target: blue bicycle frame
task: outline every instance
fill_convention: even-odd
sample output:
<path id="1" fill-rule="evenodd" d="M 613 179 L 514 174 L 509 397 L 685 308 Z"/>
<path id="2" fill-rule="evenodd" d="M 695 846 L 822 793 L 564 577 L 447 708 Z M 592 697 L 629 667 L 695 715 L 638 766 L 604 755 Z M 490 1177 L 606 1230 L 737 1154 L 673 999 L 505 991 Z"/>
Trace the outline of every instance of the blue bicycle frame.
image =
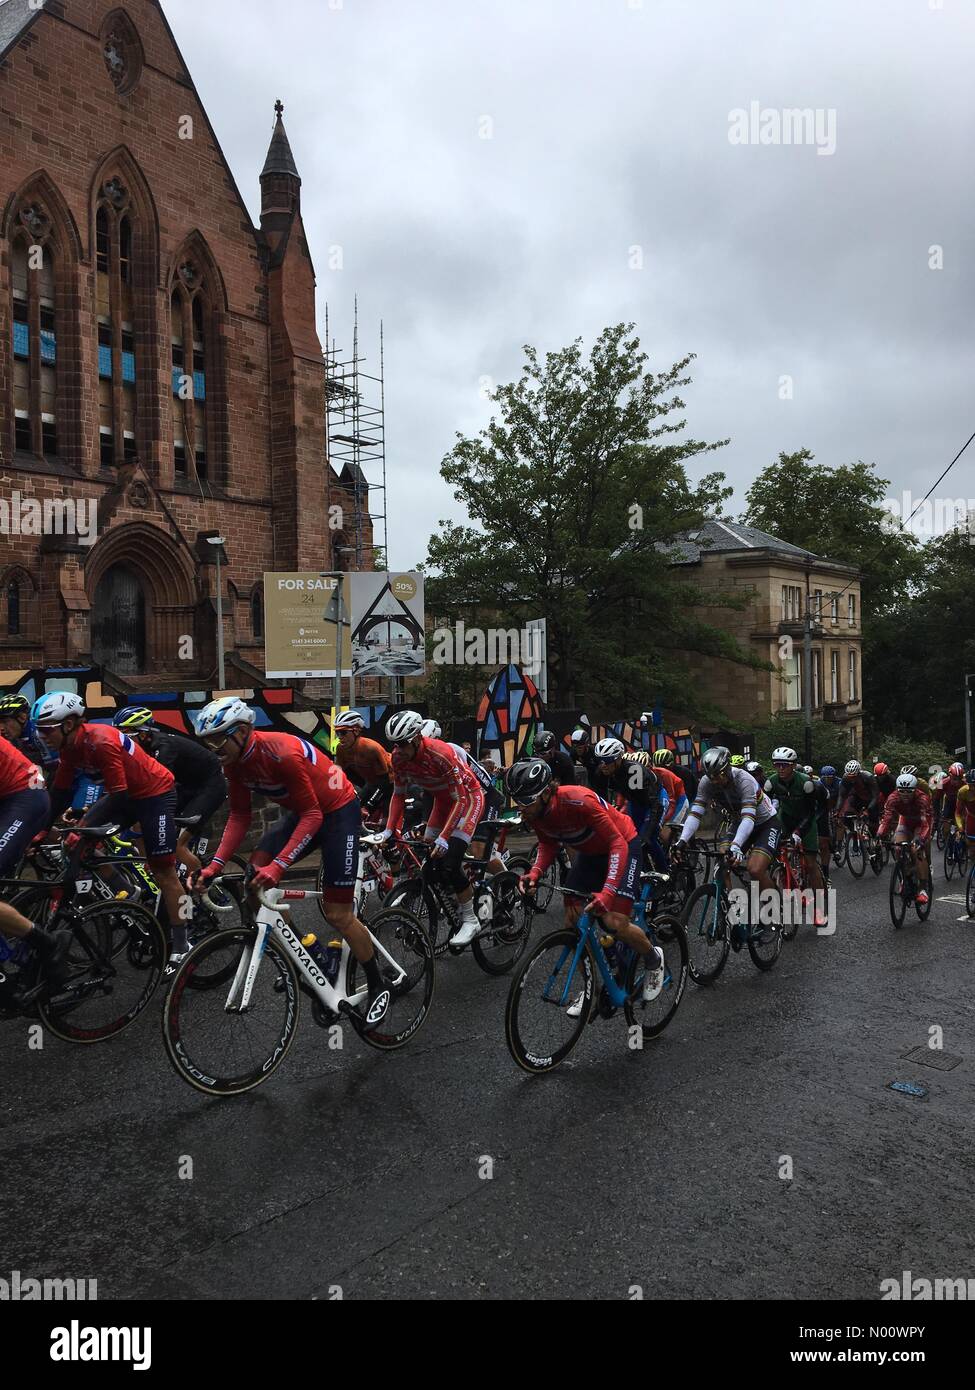
<path id="1" fill-rule="evenodd" d="M 575 973 L 587 944 L 590 946 L 610 1002 L 618 1009 L 627 1002 L 627 993 L 616 981 L 609 961 L 600 940 L 603 930 L 599 921 L 583 912 L 576 924 L 579 935 L 566 981 L 558 999 L 552 998 L 550 992 L 562 970 L 571 948 L 564 949 L 553 969 L 542 993 L 542 999 L 562 1007 L 568 1003 Z M 653 943 L 653 923 L 647 921 L 647 905 L 653 899 L 653 881 L 644 883 L 640 899 L 635 904 L 635 922 Z M 619 963 L 624 963 L 616 953 L 632 950 L 625 943 L 615 942 L 611 948 Z M 664 983 L 665 988 L 672 983 L 672 973 L 666 967 Z"/>

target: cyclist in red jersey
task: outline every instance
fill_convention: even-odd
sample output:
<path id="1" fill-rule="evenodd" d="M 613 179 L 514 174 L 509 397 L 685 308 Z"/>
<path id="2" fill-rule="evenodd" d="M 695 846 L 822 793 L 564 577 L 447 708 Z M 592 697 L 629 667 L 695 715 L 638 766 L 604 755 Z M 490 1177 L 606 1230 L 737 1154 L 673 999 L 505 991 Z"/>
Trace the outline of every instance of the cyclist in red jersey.
<path id="1" fill-rule="evenodd" d="M 431 844 L 430 857 L 456 896 L 460 909 L 460 925 L 450 938 L 450 947 L 457 952 L 474 940 L 480 925 L 473 909 L 473 887 L 464 870 L 463 861 L 473 835 L 484 814 L 485 800 L 483 790 L 462 749 L 422 734 L 423 717 L 415 711 L 402 711 L 387 722 L 386 735 L 393 747 L 392 762 L 393 792 L 383 839 L 388 839 L 402 827 L 408 786 L 412 783 L 433 794 L 433 804 L 428 817 L 425 838 Z"/>
<path id="2" fill-rule="evenodd" d="M 13 873 L 30 841 L 46 827 L 50 819 L 50 802 L 41 770 L 10 740 L 0 737 L 0 877 Z M 44 958 L 58 977 L 72 939 L 69 930 L 49 934 L 8 904 L 0 902 L 0 932 L 10 938 L 22 938 Z M 0 969 L 0 1002 L 10 987 Z"/>
<path id="3" fill-rule="evenodd" d="M 912 861 L 917 870 L 920 887 L 916 901 L 924 907 L 930 899 L 926 888 L 929 878 L 929 866 L 928 861 L 933 814 L 931 796 L 919 787 L 917 778 L 911 774 L 903 773 L 897 777 L 895 791 L 887 798 L 877 834 L 882 838 L 888 837 L 895 822 L 894 844 L 910 843 Z"/>
<path id="4" fill-rule="evenodd" d="M 521 879 L 522 890 L 531 893 L 554 860 L 561 844 L 577 852 L 563 890 L 565 924 L 573 929 L 583 912 L 601 918 L 606 928 L 643 957 L 652 957 L 644 978 L 644 1000 L 653 1000 L 663 987 L 664 955 L 630 919 L 639 884 L 642 845 L 631 817 L 609 806 L 594 790 L 583 786 L 555 786 L 551 767 L 542 759 L 535 758 L 515 764 L 507 775 L 508 790 L 525 820 L 538 839 L 539 848 L 533 868 Z M 582 1003 L 578 997 L 570 1007 L 577 1017 Z"/>
<path id="5" fill-rule="evenodd" d="M 251 885 L 254 890 L 276 889 L 285 871 L 317 847 L 322 855 L 323 910 L 328 921 L 348 942 L 351 950 L 364 969 L 369 995 L 365 1011 L 368 1015 L 385 989 L 371 937 L 352 909 L 358 870 L 358 845 L 362 811 L 356 791 L 342 769 L 322 750 L 293 734 L 254 731 L 255 712 L 236 697 L 225 697 L 208 705 L 198 717 L 198 737 L 219 757 L 228 781 L 230 814 L 221 842 L 210 864 L 192 879 L 193 886 L 203 886 L 217 876 L 244 840 L 252 819 L 252 801 L 255 794 L 276 802 L 289 813 L 260 840 L 249 861 L 254 873 Z"/>

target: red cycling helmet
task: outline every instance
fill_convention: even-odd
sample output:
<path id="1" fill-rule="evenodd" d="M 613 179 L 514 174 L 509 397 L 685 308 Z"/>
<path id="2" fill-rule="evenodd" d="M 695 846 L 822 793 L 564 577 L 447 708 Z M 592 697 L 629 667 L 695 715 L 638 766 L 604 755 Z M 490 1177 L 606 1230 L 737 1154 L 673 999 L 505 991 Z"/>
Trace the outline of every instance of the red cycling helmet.
<path id="1" fill-rule="evenodd" d="M 882 762 L 878 762 L 874 767 L 873 771 L 875 776 L 881 776 L 889 773 L 889 766 Z"/>

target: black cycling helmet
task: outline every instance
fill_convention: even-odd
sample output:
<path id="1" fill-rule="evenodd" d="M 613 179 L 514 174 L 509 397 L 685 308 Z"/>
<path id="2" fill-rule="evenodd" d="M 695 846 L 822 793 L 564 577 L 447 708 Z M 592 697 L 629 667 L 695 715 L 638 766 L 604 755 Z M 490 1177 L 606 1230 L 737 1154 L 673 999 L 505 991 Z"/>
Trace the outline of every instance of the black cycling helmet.
<path id="1" fill-rule="evenodd" d="M 555 750 L 557 747 L 557 739 L 553 732 L 547 730 L 539 733 L 535 739 L 534 744 L 534 750 L 536 754 L 545 754 Z"/>
<path id="2" fill-rule="evenodd" d="M 24 696 L 13 693 L 0 694 L 0 718 L 11 718 L 22 714 L 29 715 L 32 703 Z"/>
<path id="3" fill-rule="evenodd" d="M 520 805 L 531 805 L 553 781 L 553 773 L 549 765 L 542 758 L 532 758 L 514 764 L 508 772 L 506 782 L 508 791 L 514 801 Z"/>

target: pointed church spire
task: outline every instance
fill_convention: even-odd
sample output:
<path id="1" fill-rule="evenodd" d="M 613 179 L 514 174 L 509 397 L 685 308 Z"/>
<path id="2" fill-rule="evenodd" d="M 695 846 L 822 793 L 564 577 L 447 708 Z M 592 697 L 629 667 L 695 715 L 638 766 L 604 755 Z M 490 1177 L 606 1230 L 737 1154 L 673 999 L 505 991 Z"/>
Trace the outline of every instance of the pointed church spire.
<path id="1" fill-rule="evenodd" d="M 292 177 L 301 182 L 288 138 L 284 126 L 283 119 L 284 105 L 279 99 L 275 104 L 276 121 L 264 168 L 261 177 L 262 183 L 265 178 L 276 175 L 284 175 Z"/>

